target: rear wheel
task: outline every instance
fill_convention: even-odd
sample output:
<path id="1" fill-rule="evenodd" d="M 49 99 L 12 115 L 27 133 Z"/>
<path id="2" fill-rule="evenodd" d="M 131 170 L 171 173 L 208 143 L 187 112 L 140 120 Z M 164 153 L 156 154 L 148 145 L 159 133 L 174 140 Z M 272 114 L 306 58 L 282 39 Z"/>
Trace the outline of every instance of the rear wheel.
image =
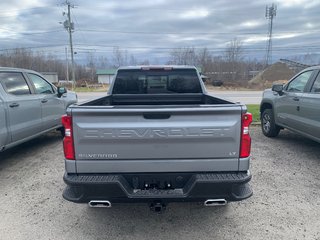
<path id="1" fill-rule="evenodd" d="M 274 114 L 272 109 L 265 109 L 262 114 L 261 117 L 261 126 L 263 134 L 268 137 L 275 137 L 279 134 L 280 130 L 280 127 L 275 124 Z"/>

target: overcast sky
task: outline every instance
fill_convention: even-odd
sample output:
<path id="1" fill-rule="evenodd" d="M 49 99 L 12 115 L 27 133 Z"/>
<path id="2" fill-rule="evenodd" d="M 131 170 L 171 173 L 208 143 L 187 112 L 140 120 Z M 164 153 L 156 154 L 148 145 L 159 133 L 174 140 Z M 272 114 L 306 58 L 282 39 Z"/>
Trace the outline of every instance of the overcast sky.
<path id="1" fill-rule="evenodd" d="M 130 0 L 110 0 L 106 1 L 90 0 L 73 0 L 72 19 L 75 25 L 75 31 L 73 35 L 76 54 L 76 59 L 85 59 L 89 52 L 110 57 L 115 46 L 128 50 L 129 54 L 134 54 L 139 60 L 148 59 L 155 63 L 164 63 L 172 49 L 186 47 L 202 48 L 207 47 L 213 54 L 222 55 L 228 43 L 233 39 L 237 38 L 243 42 L 244 53 L 246 57 L 263 59 L 265 54 L 268 24 L 265 14 L 266 5 L 271 5 L 273 1 L 253 0 L 196 0 L 142 0 L 138 1 Z M 68 35 L 59 22 L 65 21 L 66 17 L 61 14 L 67 10 L 62 1 L 52 0 L 45 1 L 41 0 L 0 0 L 0 51 L 21 47 L 44 51 L 63 57 L 65 48 L 68 44 Z M 274 20 L 273 37 L 273 60 L 290 57 L 301 54 L 314 53 L 320 53 L 320 0 L 278 0 L 273 2 L 277 5 L 277 14 Z"/>

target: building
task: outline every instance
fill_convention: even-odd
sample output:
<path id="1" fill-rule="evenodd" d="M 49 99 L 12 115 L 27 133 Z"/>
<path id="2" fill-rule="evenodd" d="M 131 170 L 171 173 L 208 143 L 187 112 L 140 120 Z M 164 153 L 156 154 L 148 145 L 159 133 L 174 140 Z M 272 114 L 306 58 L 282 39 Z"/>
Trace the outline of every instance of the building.
<path id="1" fill-rule="evenodd" d="M 100 69 L 99 71 L 98 69 L 96 73 L 98 77 L 98 83 L 105 84 L 111 84 L 112 81 L 116 73 L 117 69 Z"/>
<path id="2" fill-rule="evenodd" d="M 47 80 L 52 83 L 58 83 L 58 73 L 56 72 L 41 72 L 41 76 L 42 74 L 45 78 Z"/>

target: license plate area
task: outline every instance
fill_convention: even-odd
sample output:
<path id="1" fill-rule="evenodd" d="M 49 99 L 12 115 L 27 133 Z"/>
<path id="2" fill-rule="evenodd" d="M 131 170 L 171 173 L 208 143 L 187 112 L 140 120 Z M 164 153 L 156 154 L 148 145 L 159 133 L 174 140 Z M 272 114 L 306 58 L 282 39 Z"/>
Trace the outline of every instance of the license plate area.
<path id="1" fill-rule="evenodd" d="M 192 174 L 184 173 L 179 173 L 177 174 L 175 173 L 171 174 L 165 173 L 160 174 L 158 173 L 156 174 L 141 174 L 137 175 L 133 174 L 128 174 L 124 176 L 124 177 L 128 183 L 132 188 L 132 189 L 149 190 L 153 189 L 158 190 L 168 190 L 172 189 L 183 188 L 192 176 Z"/>

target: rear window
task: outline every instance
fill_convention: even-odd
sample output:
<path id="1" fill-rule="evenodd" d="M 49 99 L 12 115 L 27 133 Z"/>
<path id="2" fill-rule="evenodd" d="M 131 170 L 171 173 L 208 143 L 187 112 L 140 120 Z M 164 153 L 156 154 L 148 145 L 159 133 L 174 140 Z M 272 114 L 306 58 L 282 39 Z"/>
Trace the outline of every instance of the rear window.
<path id="1" fill-rule="evenodd" d="M 22 74 L 23 73 L 11 72 L 1 72 L 0 75 L 0 80 L 6 92 L 10 94 L 16 95 L 20 95 L 31 94 L 30 89 L 27 83 Z"/>
<path id="2" fill-rule="evenodd" d="M 197 73 L 195 69 L 187 69 L 165 70 L 162 69 L 158 70 L 143 70 L 138 69 L 136 70 L 119 70 L 114 83 L 113 94 L 163 94 L 186 93 L 200 93 L 202 92 L 199 79 Z"/>

